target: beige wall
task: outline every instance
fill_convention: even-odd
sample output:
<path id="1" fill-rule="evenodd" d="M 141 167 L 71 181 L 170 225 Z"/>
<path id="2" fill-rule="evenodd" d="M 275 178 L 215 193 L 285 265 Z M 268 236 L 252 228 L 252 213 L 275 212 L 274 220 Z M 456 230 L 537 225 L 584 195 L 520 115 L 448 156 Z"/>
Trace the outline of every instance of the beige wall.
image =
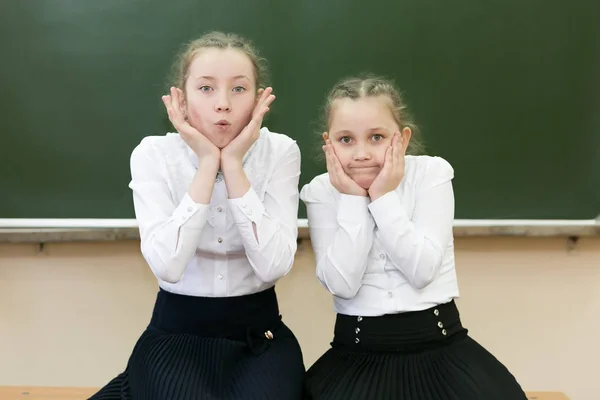
<path id="1" fill-rule="evenodd" d="M 0 385 L 99 386 L 121 371 L 138 336 L 148 322 L 157 287 L 153 277 L 140 255 L 137 242 L 47 244 L 42 250 L 31 244 L 0 244 Z M 564 238 L 457 238 L 456 247 L 461 298 L 458 302 L 464 322 L 474 337 L 509 367 L 526 390 L 562 390 L 576 400 L 595 400 L 600 398 L 600 340 L 600 238 L 583 238 L 570 250 Z M 307 367 L 326 349 L 331 338 L 334 314 L 331 309 L 331 297 L 316 283 L 310 242 L 306 241 L 300 245 L 294 270 L 277 285 L 284 320 L 296 333 L 302 345 Z"/>

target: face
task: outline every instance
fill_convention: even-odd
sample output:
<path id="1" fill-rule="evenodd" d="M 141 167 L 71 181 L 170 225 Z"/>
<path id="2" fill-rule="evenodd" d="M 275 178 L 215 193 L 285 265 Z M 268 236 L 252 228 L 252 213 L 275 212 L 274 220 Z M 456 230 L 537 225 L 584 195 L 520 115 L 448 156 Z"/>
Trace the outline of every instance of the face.
<path id="1" fill-rule="evenodd" d="M 190 124 L 209 139 L 217 148 L 224 148 L 233 140 L 250 121 L 257 97 L 254 66 L 248 56 L 239 50 L 231 49 L 219 49 L 210 48 L 201 50 L 189 66 L 188 77 L 185 86 L 185 101 L 184 108 Z"/>
<path id="2" fill-rule="evenodd" d="M 331 140 L 333 147 L 345 173 L 364 189 L 368 189 L 379 173 L 384 163 L 386 149 L 390 146 L 393 135 L 400 130 L 387 103 L 388 99 L 380 97 L 366 97 L 355 100 L 347 98 L 335 100 L 332 106 L 328 136 Z M 411 133 L 409 128 L 404 128 L 401 133 L 399 144 L 404 151 Z"/>

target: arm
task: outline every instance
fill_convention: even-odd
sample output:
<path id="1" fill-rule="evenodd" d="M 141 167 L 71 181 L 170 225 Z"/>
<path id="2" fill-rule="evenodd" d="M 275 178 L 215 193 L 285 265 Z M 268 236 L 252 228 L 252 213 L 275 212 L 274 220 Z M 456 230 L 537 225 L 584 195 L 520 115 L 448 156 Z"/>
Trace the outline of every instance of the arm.
<path id="1" fill-rule="evenodd" d="M 362 285 L 362 279 L 367 266 L 368 254 L 372 246 L 373 238 L 374 221 L 369 214 L 367 206 L 369 199 L 365 196 L 340 194 L 339 203 L 336 204 L 332 189 L 317 180 L 302 188 L 302 198 L 306 205 L 312 245 L 315 253 L 317 277 L 321 284 L 335 296 L 347 299 L 354 297 Z"/>
<path id="2" fill-rule="evenodd" d="M 229 203 L 233 216 L 242 239 L 246 255 L 257 277 L 264 282 L 274 282 L 288 273 L 292 267 L 297 247 L 298 184 L 300 173 L 300 150 L 295 142 L 287 150 L 267 184 L 264 201 L 261 201 L 249 182 L 247 177 L 240 164 L 228 165 L 223 163 L 223 172 L 229 195 Z"/>
<path id="3" fill-rule="evenodd" d="M 218 166 L 204 163 L 200 165 L 187 193 L 179 204 L 174 204 L 166 183 L 161 175 L 160 160 L 155 156 L 149 141 L 144 141 L 132 152 L 131 161 L 132 180 L 129 186 L 132 190 L 135 211 L 140 233 L 142 253 L 157 278 L 170 283 L 175 283 L 181 279 L 187 264 L 194 254 L 199 242 L 201 231 L 206 222 L 208 210 L 207 204 L 212 194 L 214 179 Z"/>
<path id="4" fill-rule="evenodd" d="M 408 216 L 407 212 L 402 207 L 400 199 L 396 191 L 389 192 L 371 203 L 369 208 L 379 229 L 378 236 L 396 268 L 400 270 L 413 287 L 421 289 L 433 282 L 438 275 L 442 262 L 444 253 L 453 236 L 454 204 L 454 198 L 452 185 L 453 171 L 451 166 L 444 160 L 440 158 L 429 159 L 424 179 L 418 184 L 412 220 Z"/>

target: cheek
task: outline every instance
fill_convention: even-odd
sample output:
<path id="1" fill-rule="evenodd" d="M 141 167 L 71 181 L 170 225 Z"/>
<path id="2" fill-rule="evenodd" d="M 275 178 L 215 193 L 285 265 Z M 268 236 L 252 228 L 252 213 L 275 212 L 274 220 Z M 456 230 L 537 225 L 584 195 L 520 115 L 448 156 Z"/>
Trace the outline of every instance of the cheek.
<path id="1" fill-rule="evenodd" d="M 240 117 L 246 119 L 250 120 L 255 107 L 256 103 L 253 97 L 249 96 L 247 97 L 243 97 L 238 99 L 234 104 L 235 109 L 239 110 Z"/>
<path id="2" fill-rule="evenodd" d="M 187 101 L 187 114 L 190 119 L 195 122 L 199 122 L 202 121 L 202 114 L 207 115 L 207 106 L 206 101 L 201 101 L 200 99 L 193 97 L 189 97 Z"/>
<path id="3" fill-rule="evenodd" d="M 389 144 L 381 144 L 377 146 L 376 147 L 372 152 L 373 158 L 378 165 L 381 166 L 384 164 L 386 151 L 389 146 Z"/>
<path id="4" fill-rule="evenodd" d="M 349 149 L 342 146 L 336 145 L 338 144 L 333 144 L 333 146 L 335 153 L 343 168 L 347 168 L 345 167 L 352 161 L 352 157 L 351 152 Z"/>

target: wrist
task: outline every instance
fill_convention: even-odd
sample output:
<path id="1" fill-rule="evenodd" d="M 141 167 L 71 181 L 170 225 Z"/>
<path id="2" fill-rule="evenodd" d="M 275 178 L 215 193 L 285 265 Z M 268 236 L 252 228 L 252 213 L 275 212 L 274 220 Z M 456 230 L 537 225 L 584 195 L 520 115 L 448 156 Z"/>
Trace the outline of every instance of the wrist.
<path id="1" fill-rule="evenodd" d="M 221 157 L 221 168 L 224 172 L 227 170 L 237 170 L 242 169 L 242 160 L 239 159 L 235 157 L 227 156 L 223 156 L 225 157 Z"/>
<path id="2" fill-rule="evenodd" d="M 220 159 L 215 157 L 204 157 L 198 161 L 198 171 L 201 171 L 209 173 L 209 172 L 213 172 L 216 174 L 219 169 L 220 165 Z"/>

